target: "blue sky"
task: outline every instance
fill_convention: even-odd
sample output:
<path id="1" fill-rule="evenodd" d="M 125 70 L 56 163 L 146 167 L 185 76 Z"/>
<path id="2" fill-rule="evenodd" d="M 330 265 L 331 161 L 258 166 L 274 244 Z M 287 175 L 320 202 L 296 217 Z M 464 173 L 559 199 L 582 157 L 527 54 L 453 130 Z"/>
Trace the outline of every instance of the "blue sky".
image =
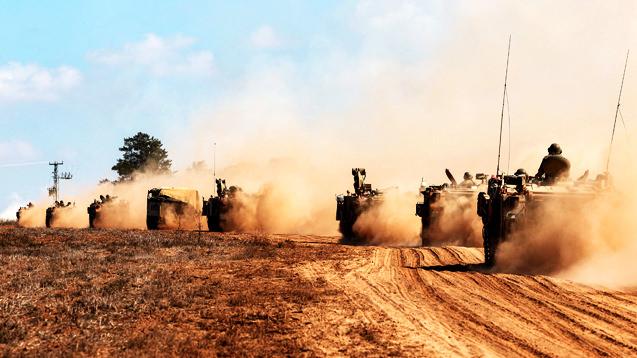
<path id="1" fill-rule="evenodd" d="M 10 167 L 5 165 L 64 159 L 63 170 L 71 171 L 76 176 L 71 183 L 62 183 L 69 188 L 89 185 L 104 177 L 115 177 L 110 168 L 118 155 L 117 148 L 124 137 L 143 130 L 163 139 L 175 121 L 185 121 L 194 110 L 223 94 L 225 87 L 262 56 L 276 56 L 300 63 L 313 51 L 312 39 L 326 37 L 356 46 L 355 36 L 342 17 L 353 4 L 339 1 L 302 2 L 290 1 L 66 1 L 62 2 L 0 1 L 0 65 L 6 76 L 18 76 L 22 72 L 24 78 L 8 82 L 6 90 L 19 93 L 0 94 L 0 169 L 3 184 L 0 189 L 0 209 L 14 202 L 38 199 L 49 182 L 50 166 L 43 164 Z M 144 53 L 153 49 L 167 59 L 143 59 Z M 38 76 L 45 77 L 43 84 L 36 81 Z"/>
<path id="2" fill-rule="evenodd" d="M 550 142 L 560 141 L 577 170 L 599 168 L 608 143 L 609 121 L 614 111 L 619 75 L 627 47 L 637 48 L 637 3 L 621 0 L 611 7 L 604 1 L 429 0 L 265 1 L 71 1 L 53 2 L 0 0 L 0 216 L 12 216 L 16 205 L 45 198 L 45 188 L 51 184 L 49 160 L 65 160 L 62 170 L 74 173 L 74 180 L 63 183 L 62 194 L 72 197 L 106 177 L 116 177 L 110 169 L 118 157 L 123 138 L 142 130 L 163 140 L 177 171 L 208 157 L 213 136 L 225 152 L 221 158 L 254 156 L 261 160 L 291 152 L 346 174 L 349 166 L 367 166 L 385 186 L 419 183 L 419 178 L 431 176 L 433 181 L 444 180 L 442 169 L 450 166 L 456 171 L 485 171 L 494 166 L 502 90 L 502 80 L 508 34 L 513 36 L 509 90 L 512 110 L 512 166 L 534 168 Z M 630 63 L 622 108 L 629 127 L 637 111 L 637 91 Z M 349 185 L 349 177 L 342 174 L 343 186 Z"/>

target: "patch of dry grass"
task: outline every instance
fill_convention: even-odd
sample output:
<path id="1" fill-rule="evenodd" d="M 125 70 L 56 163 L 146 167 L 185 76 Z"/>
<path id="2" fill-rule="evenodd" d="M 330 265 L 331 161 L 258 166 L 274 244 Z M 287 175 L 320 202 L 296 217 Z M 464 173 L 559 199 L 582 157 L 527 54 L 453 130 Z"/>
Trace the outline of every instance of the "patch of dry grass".
<path id="1" fill-rule="evenodd" d="M 0 227 L 0 325 L 0 351 L 5 355 L 135 355 L 270 355 L 298 355 L 308 350 L 308 342 L 295 333 L 302 329 L 303 324 L 292 315 L 338 293 L 323 282 L 310 282 L 299 277 L 293 270 L 294 266 L 308 260 L 338 259 L 342 251 L 335 246 L 315 247 L 299 245 L 289 240 L 279 240 L 260 235 L 239 235 L 185 232 L 165 232 L 101 230 L 22 229 Z"/>

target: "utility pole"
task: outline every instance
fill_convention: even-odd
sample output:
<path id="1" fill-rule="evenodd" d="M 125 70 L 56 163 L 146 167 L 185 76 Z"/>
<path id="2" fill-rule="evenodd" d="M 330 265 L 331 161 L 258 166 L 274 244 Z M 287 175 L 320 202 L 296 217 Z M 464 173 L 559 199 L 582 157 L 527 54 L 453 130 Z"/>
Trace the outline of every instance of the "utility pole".
<path id="1" fill-rule="evenodd" d="M 58 173 L 58 166 L 65 164 L 63 161 L 59 162 L 55 161 L 53 162 L 49 162 L 49 165 L 53 166 L 53 170 L 52 174 L 53 180 L 53 187 L 48 188 L 49 196 L 55 196 L 55 201 L 59 201 L 59 180 L 68 180 L 72 179 L 72 174 L 66 172 Z"/>
<path id="2" fill-rule="evenodd" d="M 216 142 L 214 142 L 213 145 L 213 178 L 217 179 L 216 178 Z"/>

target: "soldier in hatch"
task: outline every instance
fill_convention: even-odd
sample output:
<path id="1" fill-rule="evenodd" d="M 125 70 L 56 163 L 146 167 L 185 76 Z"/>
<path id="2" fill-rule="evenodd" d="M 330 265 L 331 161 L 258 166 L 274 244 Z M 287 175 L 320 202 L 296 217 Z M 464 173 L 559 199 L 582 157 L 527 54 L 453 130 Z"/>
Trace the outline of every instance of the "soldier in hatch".
<path id="1" fill-rule="evenodd" d="M 459 184 L 459 187 L 464 188 L 470 188 L 476 185 L 477 184 L 473 181 L 473 177 L 469 172 L 465 172 L 463 177 L 463 181 Z"/>
<path id="2" fill-rule="evenodd" d="M 528 175 L 525 169 L 523 168 L 518 168 L 514 174 L 516 176 L 521 176 L 525 178 L 525 180 L 528 180 Z"/>
<path id="3" fill-rule="evenodd" d="M 549 155 L 545 156 L 542 161 L 535 178 L 542 181 L 545 185 L 551 185 L 563 179 L 569 178 L 570 162 L 562 155 L 562 151 L 560 145 L 554 142 L 548 149 Z"/>

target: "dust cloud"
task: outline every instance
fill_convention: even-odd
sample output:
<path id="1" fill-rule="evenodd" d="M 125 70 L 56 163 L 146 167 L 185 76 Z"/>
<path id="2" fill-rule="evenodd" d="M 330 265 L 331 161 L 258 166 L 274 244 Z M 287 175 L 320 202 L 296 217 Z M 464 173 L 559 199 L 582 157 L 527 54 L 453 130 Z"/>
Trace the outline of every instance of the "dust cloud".
<path id="1" fill-rule="evenodd" d="M 327 55 L 309 56 L 303 71 L 287 61 L 273 60 L 253 65 L 235 82 L 228 83 L 225 94 L 193 115 L 187 123 L 176 123 L 165 143 L 175 164 L 210 159 L 213 139 L 217 142 L 218 176 L 244 189 L 235 211 L 231 213 L 230 227 L 236 230 L 336 235 L 335 196 L 351 187 L 350 167 L 364 167 L 378 187 L 397 186 L 408 192 L 416 189 L 421 177 L 433 184 L 444 182 L 442 169 L 448 167 L 464 171 L 494 173 L 507 34 L 513 34 L 509 89 L 512 118 L 510 147 L 512 168 L 524 167 L 533 172 L 550 143 L 558 141 L 573 164 L 573 173 L 602 167 L 608 140 L 599 136 L 610 129 L 609 118 L 615 105 L 619 73 L 627 47 L 637 39 L 631 1 L 619 6 L 608 6 L 603 2 L 492 2 L 488 5 L 462 0 L 450 9 L 428 9 L 420 14 L 426 27 L 409 28 L 416 19 L 392 12 L 396 5 L 375 13 L 373 1 L 351 19 L 361 38 L 360 51 L 352 53 L 349 46 L 328 45 Z M 616 263 L 635 253 L 634 196 L 629 183 L 617 186 L 623 200 L 604 200 L 572 214 L 558 208 L 548 209 L 542 227 L 501 247 L 502 270 L 514 272 L 551 273 L 581 281 L 602 282 L 636 270 L 637 265 L 628 261 L 620 274 Z M 154 187 L 187 187 L 197 189 L 204 198 L 214 193 L 212 170 L 187 169 L 168 176 L 139 175 L 133 183 L 103 184 L 71 199 L 83 216 L 72 215 L 67 225 L 74 227 L 89 226 L 85 208 L 101 194 L 115 195 L 129 204 L 129 210 L 121 224 L 125 228 L 145 228 L 147 190 Z M 385 203 L 361 217 L 355 228 L 382 245 L 416 245 L 421 223 L 414 213 L 416 194 L 387 195 Z M 475 210 L 461 209 L 461 222 L 443 222 L 444 229 L 461 236 L 471 233 L 463 239 L 438 244 L 480 245 L 476 241 Z M 629 76 L 625 90 L 624 113 L 637 113 L 634 103 L 637 90 Z M 46 200 L 42 200 L 33 214 L 42 217 L 28 221 L 42 227 Z M 440 33 L 429 19 L 445 19 L 447 15 L 453 18 Z M 607 274 L 591 276 L 594 267 Z M 404 49 L 412 50 L 404 59 Z"/>
<path id="2" fill-rule="evenodd" d="M 477 191 L 476 195 L 468 196 L 448 196 L 439 202 L 434 204 L 443 212 L 429 227 L 427 234 L 428 245 L 433 246 L 451 246 L 482 247 L 483 243 L 482 234 L 482 224 L 481 220 L 477 215 Z"/>
<path id="3" fill-rule="evenodd" d="M 373 205 L 367 210 L 360 214 L 353 226 L 354 233 L 368 244 L 375 245 L 400 246 L 419 246 L 421 241 L 419 236 L 420 232 L 420 221 L 414 216 L 415 204 L 418 198 L 415 193 L 406 193 L 395 190 L 390 190 L 383 193 L 382 199 Z"/>
<path id="4" fill-rule="evenodd" d="M 27 210 L 21 211 L 21 217 L 18 224 L 22 227 L 27 227 L 31 228 L 44 227 L 45 225 L 46 206 L 36 205 Z"/>
<path id="5" fill-rule="evenodd" d="M 624 157 L 619 166 L 624 169 L 619 176 L 614 177 L 614 184 L 611 190 L 599 194 L 592 199 L 580 200 L 554 200 L 543 205 L 531 222 L 501 245 L 496 255 L 497 271 L 530 274 L 548 274 L 581 282 L 621 288 L 637 286 L 637 267 L 634 262 L 634 258 L 637 253 L 637 223 L 634 219 L 637 212 L 637 191 L 633 184 L 637 178 L 637 168 Z"/>

